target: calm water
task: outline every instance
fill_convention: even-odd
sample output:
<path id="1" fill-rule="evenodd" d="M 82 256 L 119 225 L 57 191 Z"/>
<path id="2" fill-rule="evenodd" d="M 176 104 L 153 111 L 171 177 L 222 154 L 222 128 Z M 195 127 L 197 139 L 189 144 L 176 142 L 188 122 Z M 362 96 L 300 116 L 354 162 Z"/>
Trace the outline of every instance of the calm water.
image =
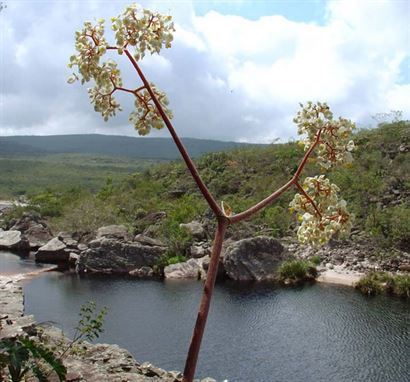
<path id="1" fill-rule="evenodd" d="M 366 298 L 350 288 L 323 285 L 319 284 L 298 289 L 276 289 L 267 286 L 251 287 L 224 283 L 217 285 L 198 365 L 198 377 L 210 376 L 220 380 L 226 378 L 231 382 L 345 382 L 365 381 L 370 382 L 410 382 L 410 304 L 403 301 L 384 297 Z M 89 300 L 110 307 L 105 326 L 106 330 L 100 342 L 117 343 L 129 350 L 139 362 L 149 361 L 163 368 L 182 370 L 202 287 L 200 282 L 165 282 L 126 280 L 99 278 L 80 278 L 74 275 L 51 273 L 33 280 L 25 286 L 27 312 L 35 315 L 38 321 L 54 321 L 67 332 L 76 324 L 80 305 Z"/>
<path id="2" fill-rule="evenodd" d="M 7 275 L 37 271 L 49 265 L 39 264 L 35 262 L 34 256 L 24 255 L 17 255 L 11 252 L 5 251 L 0 251 L 0 274 Z"/>

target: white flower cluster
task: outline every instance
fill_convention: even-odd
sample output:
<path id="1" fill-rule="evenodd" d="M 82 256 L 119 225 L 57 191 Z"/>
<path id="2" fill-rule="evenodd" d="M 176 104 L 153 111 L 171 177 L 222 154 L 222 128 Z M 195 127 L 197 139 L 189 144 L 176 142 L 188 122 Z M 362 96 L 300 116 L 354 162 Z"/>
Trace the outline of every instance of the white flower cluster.
<path id="1" fill-rule="evenodd" d="M 346 208 L 346 202 L 338 197 L 339 188 L 323 176 L 323 175 L 312 177 L 307 177 L 302 185 L 303 192 L 296 194 L 289 206 L 291 211 L 296 211 L 301 224 L 297 233 L 300 242 L 316 246 L 324 244 L 329 241 L 334 234 L 339 233 L 344 234 L 349 232 L 351 227 L 351 217 Z"/>
<path id="2" fill-rule="evenodd" d="M 123 90 L 133 94 L 136 98 L 135 102 L 136 110 L 130 114 L 129 119 L 134 125 L 140 135 L 147 135 L 152 128 L 160 129 L 164 127 L 163 121 L 148 92 L 144 87 L 134 90 L 122 88 L 122 81 L 120 72 L 115 61 L 111 60 L 101 63 L 101 59 L 108 49 L 117 49 L 120 54 L 129 46 L 135 46 L 134 57 L 138 60 L 144 57 L 146 51 L 157 54 L 163 46 L 170 48 L 174 27 L 170 16 L 163 16 L 138 7 L 134 5 L 127 7 L 122 15 L 112 19 L 112 28 L 116 33 L 117 47 L 109 46 L 104 37 L 104 19 L 100 19 L 96 25 L 85 21 L 83 30 L 75 32 L 75 47 L 78 53 L 70 57 L 69 68 L 77 67 L 79 76 L 74 73 L 68 80 L 69 84 L 81 79 L 82 84 L 91 80 L 95 80 L 95 87 L 88 89 L 90 100 L 96 111 L 101 113 L 105 121 L 110 117 L 115 115 L 117 111 L 121 111 L 121 107 L 112 94 L 117 90 Z M 167 108 L 168 100 L 164 94 L 151 85 L 154 92 L 168 117 L 172 119 L 172 112 Z"/>
<path id="3" fill-rule="evenodd" d="M 151 128 L 162 129 L 164 125 L 162 118 L 151 97 L 147 90 L 145 89 L 137 93 L 136 92 L 135 111 L 132 112 L 129 117 L 129 121 L 132 122 L 139 135 L 146 135 L 150 133 Z M 162 92 L 156 89 L 155 85 L 151 83 L 150 85 L 153 91 L 168 117 L 172 119 L 172 112 L 167 106 L 169 102 L 165 94 Z"/>
<path id="4" fill-rule="evenodd" d="M 145 56 L 145 52 L 148 51 L 152 54 L 159 53 L 162 47 L 170 48 L 173 37 L 172 32 L 175 31 L 171 16 L 164 16 L 139 7 L 135 4 L 126 8 L 122 15 L 112 18 L 112 29 L 116 32 L 115 35 L 119 55 L 122 54 L 124 49 L 129 45 L 136 47 L 134 56 L 137 61 L 141 59 Z"/>
<path id="5" fill-rule="evenodd" d="M 351 152 L 355 149 L 354 143 L 351 139 L 351 134 L 355 126 L 351 121 L 341 118 L 334 120 L 333 115 L 326 103 L 320 103 L 314 104 L 309 101 L 305 107 L 301 104 L 302 109 L 293 120 L 298 126 L 298 134 L 306 134 L 306 138 L 302 142 L 307 151 L 316 140 L 320 133 L 317 155 L 318 163 L 322 168 L 327 169 L 336 164 L 343 164 L 350 165 L 353 160 Z"/>
<path id="6" fill-rule="evenodd" d="M 100 19 L 97 25 L 93 25 L 89 22 L 85 22 L 83 30 L 75 32 L 75 47 L 79 54 L 70 56 L 70 62 L 67 67 L 71 68 L 76 65 L 82 77 L 81 82 L 83 84 L 93 79 L 97 81 L 101 73 L 102 69 L 100 65 L 100 58 L 105 54 L 107 47 L 107 43 L 104 37 L 104 20 Z M 70 84 L 79 78 L 75 74 L 67 80 Z"/>
<path id="7" fill-rule="evenodd" d="M 110 117 L 115 115 L 117 110 L 120 111 L 122 110 L 120 105 L 113 96 L 113 94 L 116 88 L 122 86 L 122 81 L 120 75 L 120 71 L 118 70 L 116 62 L 109 60 L 101 66 L 101 73 L 95 80 L 96 84 L 93 88 L 89 88 L 88 91 L 90 102 L 94 104 L 95 111 L 101 113 L 105 121 Z"/>

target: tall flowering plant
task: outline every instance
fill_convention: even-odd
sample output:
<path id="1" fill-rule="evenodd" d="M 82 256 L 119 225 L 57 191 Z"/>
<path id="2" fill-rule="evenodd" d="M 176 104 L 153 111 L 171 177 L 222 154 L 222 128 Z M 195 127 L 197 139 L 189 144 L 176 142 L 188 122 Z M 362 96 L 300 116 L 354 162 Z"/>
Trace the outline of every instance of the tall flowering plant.
<path id="1" fill-rule="evenodd" d="M 302 172 L 310 159 L 314 158 L 324 172 L 337 165 L 349 165 L 352 161 L 353 142 L 350 137 L 355 124 L 342 118 L 335 119 L 327 104 L 308 102 L 306 106 L 302 105 L 294 120 L 298 127 L 298 133 L 304 137 L 300 142 L 306 151 L 295 172 L 285 184 L 255 205 L 240 213 L 233 213 L 232 209 L 222 202 L 218 203 L 208 189 L 171 123 L 172 113 L 168 107 L 168 100 L 165 94 L 147 80 L 138 63 L 148 54 L 159 54 L 162 48 L 171 48 L 173 39 L 174 25 L 171 17 L 152 12 L 133 4 L 125 9 L 123 13 L 111 19 L 112 28 L 115 33 L 115 44 L 109 44 L 104 37 L 105 20 L 100 20 L 95 24 L 85 21 L 83 29 L 75 33 L 75 46 L 77 53 L 71 56 L 68 66 L 76 70 L 67 81 L 73 83 L 80 80 L 82 84 L 92 82 L 94 86 L 88 89 L 90 101 L 106 121 L 122 109 L 115 97 L 116 92 L 127 92 L 134 98 L 135 109 L 129 114 L 129 120 L 140 135 L 146 135 L 153 129 L 167 128 L 200 191 L 213 212 L 218 223 L 212 250 L 207 276 L 195 326 L 185 365 L 183 382 L 192 382 L 194 375 L 215 282 L 223 240 L 227 227 L 248 218 L 270 204 L 291 187 L 298 191 L 290 204 L 290 210 L 296 212 L 300 223 L 298 238 L 302 242 L 314 245 L 323 245 L 335 234 L 348 232 L 351 226 L 351 216 L 347 210 L 345 201 L 338 196 L 339 188 L 323 175 L 308 177 L 301 181 Z M 125 88 L 122 83 L 121 74 L 116 61 L 109 59 L 102 61 L 109 50 L 125 55 L 135 70 L 142 83 L 135 88 Z"/>

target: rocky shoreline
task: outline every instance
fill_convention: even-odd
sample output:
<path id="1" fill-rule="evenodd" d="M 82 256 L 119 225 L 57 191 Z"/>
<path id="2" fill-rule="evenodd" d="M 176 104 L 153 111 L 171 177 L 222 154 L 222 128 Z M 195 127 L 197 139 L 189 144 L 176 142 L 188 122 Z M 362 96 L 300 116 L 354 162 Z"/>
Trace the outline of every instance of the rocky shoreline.
<path id="1" fill-rule="evenodd" d="M 83 234 L 64 232 L 53 235 L 46 222 L 34 214 L 26 213 L 19 219 L 11 222 L 6 232 L 0 229 L 0 248 L 22 253 L 33 253 L 37 262 L 56 264 L 61 266 L 74 268 L 78 273 L 124 275 L 140 278 L 191 279 L 205 279 L 210 257 L 212 243 L 205 229 L 206 225 L 196 221 L 183 225 L 192 238 L 184 262 L 168 263 L 168 246 L 156 238 L 148 236 L 149 231 L 131 235 L 125 226 L 117 225 L 102 227 L 94 233 Z M 219 277 L 239 281 L 275 281 L 277 277 L 276 271 L 281 262 L 291 259 L 311 259 L 315 258 L 319 275 L 318 281 L 337 283 L 352 285 L 362 276 L 369 272 L 384 271 L 391 273 L 408 273 L 410 269 L 410 253 L 395 250 L 393 255 L 384 253 L 365 238 L 340 242 L 334 241 L 320 248 L 314 248 L 297 243 L 294 238 L 285 238 L 278 240 L 268 236 L 257 236 L 238 240 L 229 239 L 224 242 L 219 269 Z"/>
<path id="2" fill-rule="evenodd" d="M 182 382 L 182 373 L 175 371 L 165 371 L 147 362 L 140 364 L 132 357 L 130 353 L 117 345 L 107 344 L 91 344 L 84 341 L 75 352 L 70 352 L 64 357 L 63 362 L 67 369 L 66 382 L 73 382 L 178 382 Z M 24 315 L 24 296 L 21 282 L 34 274 L 10 276 L 0 276 L 0 341 L 7 338 L 15 338 L 23 334 L 35 338 L 40 331 L 33 315 Z M 43 342 L 46 337 L 48 345 L 61 347 L 70 342 L 59 329 L 51 326 L 41 326 L 41 337 Z M 196 382 L 217 382 L 211 378 L 206 378 Z M 56 376 L 51 375 L 48 381 L 59 381 Z M 33 377 L 30 381 L 36 381 Z"/>

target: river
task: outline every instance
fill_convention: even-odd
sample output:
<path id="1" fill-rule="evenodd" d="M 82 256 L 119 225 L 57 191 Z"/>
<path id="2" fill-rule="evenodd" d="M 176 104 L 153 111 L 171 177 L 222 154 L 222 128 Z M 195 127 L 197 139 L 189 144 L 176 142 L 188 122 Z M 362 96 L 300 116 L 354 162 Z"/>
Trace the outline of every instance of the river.
<path id="1" fill-rule="evenodd" d="M 229 282 L 224 282 L 217 285 L 197 369 L 198 377 L 210 376 L 220 380 L 227 379 L 231 382 L 345 382 L 409 382 L 410 368 L 410 304 L 406 301 L 384 296 L 366 298 L 351 288 L 318 283 L 300 288 L 275 288 L 271 285 L 240 285 Z M 104 333 L 98 342 L 116 343 L 130 351 L 139 362 L 148 361 L 165 369 L 182 370 L 203 285 L 195 281 L 174 282 L 146 281 L 100 277 L 79 277 L 75 275 L 52 272 L 25 283 L 25 313 L 34 314 L 38 321 L 51 321 L 69 333 L 76 323 L 81 304 L 92 299 L 100 306 L 108 306 Z"/>

